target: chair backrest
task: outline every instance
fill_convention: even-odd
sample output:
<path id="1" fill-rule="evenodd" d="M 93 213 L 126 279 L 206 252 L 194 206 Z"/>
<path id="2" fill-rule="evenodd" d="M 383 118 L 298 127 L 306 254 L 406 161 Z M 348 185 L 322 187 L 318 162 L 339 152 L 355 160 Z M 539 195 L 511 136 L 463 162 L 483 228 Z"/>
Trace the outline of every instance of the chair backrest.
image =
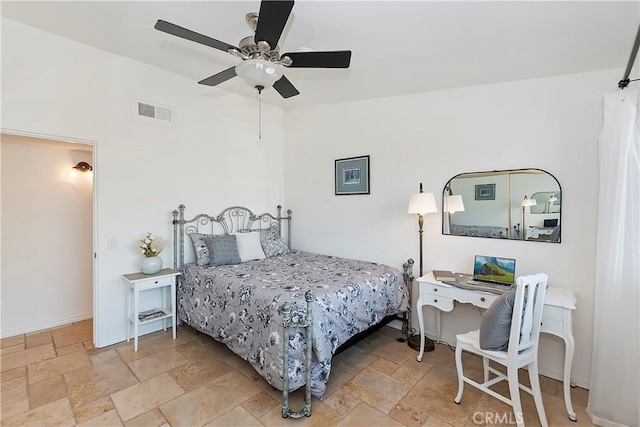
<path id="1" fill-rule="evenodd" d="M 547 285 L 548 276 L 542 272 L 537 274 L 526 276 L 521 276 L 516 279 L 516 285 L 517 287 L 512 318 L 508 351 L 509 357 L 516 357 L 518 353 L 533 347 L 536 352 L 538 343 L 544 301 Z"/>

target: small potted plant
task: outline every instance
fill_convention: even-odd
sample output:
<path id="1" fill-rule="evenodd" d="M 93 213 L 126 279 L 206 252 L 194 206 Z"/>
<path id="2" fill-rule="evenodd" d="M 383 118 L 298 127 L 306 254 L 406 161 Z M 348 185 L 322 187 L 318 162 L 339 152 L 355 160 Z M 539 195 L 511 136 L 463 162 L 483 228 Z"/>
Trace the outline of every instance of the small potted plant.
<path id="1" fill-rule="evenodd" d="M 141 251 L 145 256 L 141 264 L 141 270 L 143 274 L 154 274 L 159 272 L 162 268 L 162 259 L 158 256 L 163 249 L 158 248 L 154 242 L 155 240 L 151 232 L 148 232 L 143 239 L 139 241 L 143 244 L 140 245 Z"/>

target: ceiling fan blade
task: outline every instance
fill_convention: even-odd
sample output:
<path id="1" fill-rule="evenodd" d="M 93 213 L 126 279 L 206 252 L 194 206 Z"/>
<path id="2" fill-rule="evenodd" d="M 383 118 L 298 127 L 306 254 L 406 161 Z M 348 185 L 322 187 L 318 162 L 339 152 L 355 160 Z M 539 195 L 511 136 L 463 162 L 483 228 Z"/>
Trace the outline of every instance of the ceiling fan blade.
<path id="1" fill-rule="evenodd" d="M 226 52 L 230 49 L 237 49 L 236 47 L 185 28 L 179 26 L 163 20 L 158 20 L 154 27 L 157 30 L 201 44 L 215 48 Z"/>
<path id="2" fill-rule="evenodd" d="M 274 83 L 273 88 L 284 98 L 289 98 L 299 94 L 299 92 L 285 76 L 282 76 L 279 80 Z"/>
<path id="3" fill-rule="evenodd" d="M 236 76 L 236 71 L 234 66 L 198 82 L 200 84 L 211 86 L 215 86 Z"/>
<path id="4" fill-rule="evenodd" d="M 309 52 L 294 52 L 283 54 L 291 58 L 292 64 L 288 67 L 293 68 L 348 68 L 350 64 L 351 51 L 324 51 L 318 52 L 313 51 Z"/>
<path id="5" fill-rule="evenodd" d="M 262 0 L 258 17 L 258 21 L 254 38 L 256 42 L 261 41 L 265 41 L 270 45 L 271 49 L 275 49 L 283 31 L 294 4 L 293 0 L 285 1 Z"/>

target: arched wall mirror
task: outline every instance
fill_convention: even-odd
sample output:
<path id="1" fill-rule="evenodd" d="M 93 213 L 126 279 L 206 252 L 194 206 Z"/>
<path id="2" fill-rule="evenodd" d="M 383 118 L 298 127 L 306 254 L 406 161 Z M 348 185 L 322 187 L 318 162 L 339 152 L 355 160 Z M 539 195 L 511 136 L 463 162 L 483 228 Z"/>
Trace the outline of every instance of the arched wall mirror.
<path id="1" fill-rule="evenodd" d="M 540 169 L 509 170 L 463 173 L 455 176 L 448 181 L 443 191 L 443 234 L 451 235 L 519 240 L 554 243 L 560 243 L 561 229 L 561 205 L 562 195 L 560 183 L 552 174 Z"/>

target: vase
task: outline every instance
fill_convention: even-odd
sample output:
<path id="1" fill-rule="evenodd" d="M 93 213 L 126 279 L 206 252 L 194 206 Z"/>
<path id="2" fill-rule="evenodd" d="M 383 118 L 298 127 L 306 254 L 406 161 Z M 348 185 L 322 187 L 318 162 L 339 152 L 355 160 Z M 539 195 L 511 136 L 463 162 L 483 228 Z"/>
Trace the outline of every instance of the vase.
<path id="1" fill-rule="evenodd" d="M 147 257 L 143 258 L 141 265 L 141 270 L 143 274 L 154 274 L 159 272 L 162 268 L 162 259 L 158 256 L 153 256 L 151 257 Z"/>

